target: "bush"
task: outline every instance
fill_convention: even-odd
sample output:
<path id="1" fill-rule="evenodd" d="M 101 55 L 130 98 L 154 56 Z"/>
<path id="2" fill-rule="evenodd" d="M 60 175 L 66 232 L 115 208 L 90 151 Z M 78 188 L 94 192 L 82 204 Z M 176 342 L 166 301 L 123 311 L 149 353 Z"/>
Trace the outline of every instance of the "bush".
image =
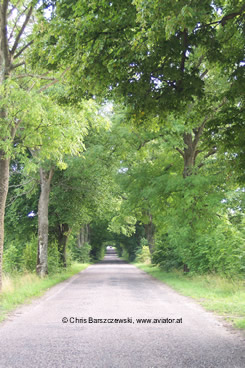
<path id="1" fill-rule="evenodd" d="M 26 245 L 25 249 L 23 250 L 22 261 L 22 268 L 24 271 L 28 271 L 33 272 L 36 270 L 37 258 L 37 251 L 38 241 L 37 237 L 33 237 Z M 48 248 L 48 272 L 49 274 L 53 274 L 59 272 L 62 268 L 60 264 L 60 257 L 58 249 L 58 246 L 56 242 L 52 242 L 54 243 L 49 243 Z"/>
<path id="2" fill-rule="evenodd" d="M 72 257 L 73 259 L 81 263 L 89 263 L 90 261 L 90 257 L 91 245 L 90 245 L 87 243 L 85 243 L 83 247 L 80 248 L 76 247 L 72 248 L 72 253 L 71 251 Z"/>
<path id="3" fill-rule="evenodd" d="M 176 252 L 176 248 L 172 247 L 168 244 L 167 237 L 164 238 L 164 239 L 156 241 L 155 249 L 152 255 L 152 264 L 157 265 L 163 270 L 168 271 L 172 270 L 173 269 L 177 269 L 183 266 L 183 262 L 179 256 L 178 252 Z"/>
<path id="4" fill-rule="evenodd" d="M 122 257 L 124 260 L 129 262 L 130 260 L 130 256 L 127 250 L 123 248 L 122 253 Z"/>
<path id="5" fill-rule="evenodd" d="M 59 273 L 62 268 L 60 264 L 60 256 L 57 242 L 52 242 L 54 243 L 49 244 L 48 251 L 48 273 L 50 274 Z"/>
<path id="6" fill-rule="evenodd" d="M 141 263 L 150 264 L 151 262 L 151 256 L 150 252 L 149 247 L 148 245 L 144 245 L 143 247 L 136 252 L 136 261 L 137 263 Z"/>
<path id="7" fill-rule="evenodd" d="M 21 271 L 22 266 L 21 263 L 21 258 L 20 249 L 18 249 L 15 245 L 11 243 L 8 247 L 8 248 L 4 250 L 3 257 L 3 271 L 8 274 Z"/>
<path id="8" fill-rule="evenodd" d="M 37 250 L 38 242 L 37 237 L 33 237 L 26 245 L 26 246 L 23 251 L 22 259 L 22 263 L 24 270 L 26 270 L 32 272 L 36 270 L 37 258 Z"/>

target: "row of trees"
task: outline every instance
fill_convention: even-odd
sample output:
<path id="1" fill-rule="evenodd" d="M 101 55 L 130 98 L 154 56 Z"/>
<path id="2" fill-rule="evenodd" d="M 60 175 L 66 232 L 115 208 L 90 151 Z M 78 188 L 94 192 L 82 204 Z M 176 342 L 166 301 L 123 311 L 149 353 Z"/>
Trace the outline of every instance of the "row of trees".
<path id="1" fill-rule="evenodd" d="M 147 2 L 139 0 L 115 1 L 36 1 L 5 1 L 1 2 L 1 32 L 0 53 L 1 87 L 0 198 L 0 246 L 3 247 L 3 225 L 10 169 L 12 178 L 20 175 L 12 194 L 17 198 L 10 207 L 19 199 L 18 191 L 34 192 L 28 178 L 41 183 L 38 203 L 33 213 L 38 215 L 38 274 L 45 275 L 47 271 L 48 226 L 58 243 L 62 262 L 66 264 L 65 249 L 68 233 L 81 231 L 80 244 L 87 240 L 88 226 L 97 226 L 104 241 L 112 239 L 107 230 L 114 234 L 118 242 L 122 242 L 132 259 L 140 245 L 140 237 L 146 238 L 154 262 L 170 267 L 179 266 L 195 271 L 224 271 L 228 274 L 244 272 L 244 232 L 243 228 L 244 190 L 244 61 L 245 6 L 240 0 L 194 1 L 161 1 Z M 109 100 L 113 100 L 114 112 L 109 114 Z M 135 237 L 135 247 L 125 237 Z M 52 210 L 52 220 L 48 214 L 48 204 Z M 94 242 L 94 254 L 98 253 Z"/>
<path id="2" fill-rule="evenodd" d="M 1 115 L 0 138 L 0 285 L 1 285 L 3 245 L 4 241 L 4 223 L 7 195 L 9 188 L 9 178 L 12 189 L 7 204 L 12 211 L 9 220 L 12 224 L 16 223 L 21 214 L 14 215 L 13 206 L 21 207 L 17 200 L 26 192 L 33 198 L 34 203 L 24 217 L 37 215 L 38 219 L 37 229 L 38 235 L 37 272 L 41 277 L 47 274 L 49 223 L 49 216 L 48 211 L 52 182 L 54 187 L 56 182 L 68 180 L 62 172 L 70 165 L 77 169 L 71 157 L 81 158 L 77 165 L 82 167 L 82 159 L 85 148 L 85 139 L 89 140 L 92 133 L 108 129 L 107 119 L 99 109 L 93 99 L 72 101 L 67 95 L 69 80 L 67 75 L 68 67 L 64 65 L 51 71 L 40 63 L 33 64 L 31 49 L 36 47 L 38 41 L 36 35 L 42 27 L 42 21 L 48 21 L 50 3 L 45 1 L 7 1 L 1 1 L 0 8 L 0 72 L 1 76 L 0 87 L 0 109 Z M 69 233 L 69 225 L 64 220 L 59 218 L 56 225 L 56 237 L 59 241 L 59 252 L 65 266 L 65 239 Z M 79 174 L 75 172 L 70 181 L 79 180 Z M 79 220 L 79 212 L 75 223 L 83 224 L 83 220 Z M 59 207 L 56 212 L 57 219 L 62 212 Z M 76 196 L 82 190 L 78 187 Z M 73 198 L 65 199 L 69 201 Z M 13 232 L 12 228 L 9 233 Z"/>

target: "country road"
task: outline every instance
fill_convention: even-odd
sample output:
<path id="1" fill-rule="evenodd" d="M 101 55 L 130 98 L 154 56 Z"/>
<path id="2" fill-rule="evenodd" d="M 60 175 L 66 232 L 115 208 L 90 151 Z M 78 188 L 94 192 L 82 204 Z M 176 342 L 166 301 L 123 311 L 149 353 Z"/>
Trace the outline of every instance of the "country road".
<path id="1" fill-rule="evenodd" d="M 154 368 L 158 367 L 179 368 L 245 368 L 245 341 L 243 335 L 225 327 L 219 319 L 188 298 L 180 295 L 133 266 L 123 262 L 111 251 L 102 262 L 91 266 L 83 272 L 54 287 L 29 305 L 19 308 L 4 322 L 0 324 L 0 368 L 11 368 L 118 368 Z M 137 323 L 137 319 L 152 319 L 151 323 Z"/>

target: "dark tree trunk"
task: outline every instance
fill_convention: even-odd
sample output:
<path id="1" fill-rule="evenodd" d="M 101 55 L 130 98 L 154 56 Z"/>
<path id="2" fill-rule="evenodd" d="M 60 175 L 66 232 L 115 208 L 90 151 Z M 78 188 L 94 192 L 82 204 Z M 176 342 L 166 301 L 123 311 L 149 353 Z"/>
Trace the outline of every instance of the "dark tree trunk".
<path id="1" fill-rule="evenodd" d="M 10 160 L 4 157 L 4 153 L 0 150 L 0 292 L 2 288 L 2 258 L 3 254 L 4 236 L 4 224 L 5 208 L 9 182 L 9 166 Z"/>
<path id="2" fill-rule="evenodd" d="M 154 236 L 155 232 L 155 226 L 152 221 L 152 215 L 149 215 L 149 223 L 144 225 L 145 229 L 145 231 L 146 239 L 147 239 L 150 252 L 152 254 L 154 250 L 155 242 Z"/>
<path id="3" fill-rule="evenodd" d="M 53 168 L 48 172 L 41 168 L 40 169 L 40 177 L 41 191 L 39 199 L 38 208 L 38 245 L 37 264 L 36 271 L 39 276 L 44 277 L 48 272 L 48 229 L 49 225 L 48 216 L 48 210 L 50 190 L 50 186 L 53 174 Z"/>
<path id="4" fill-rule="evenodd" d="M 64 268 L 67 267 L 66 253 L 66 249 L 69 233 L 69 225 L 65 223 L 66 224 L 60 224 L 58 227 L 58 248 L 60 259 L 60 263 Z"/>

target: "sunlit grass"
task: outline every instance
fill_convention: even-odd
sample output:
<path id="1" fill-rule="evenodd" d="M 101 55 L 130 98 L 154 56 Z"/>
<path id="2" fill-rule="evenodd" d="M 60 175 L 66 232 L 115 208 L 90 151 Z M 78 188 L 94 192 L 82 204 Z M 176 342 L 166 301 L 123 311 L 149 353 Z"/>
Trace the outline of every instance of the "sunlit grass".
<path id="1" fill-rule="evenodd" d="M 223 316 L 228 320 L 232 322 L 234 326 L 245 330 L 245 282 L 241 280 L 233 280 L 227 279 L 214 275 L 192 275 L 184 274 L 181 272 L 165 272 L 156 266 L 141 264 L 136 264 L 134 265 L 150 274 L 157 279 L 162 281 L 183 295 L 191 297 L 195 299 L 208 310 L 212 311 Z"/>
<path id="2" fill-rule="evenodd" d="M 83 264 L 75 263 L 67 269 L 57 274 L 50 275 L 42 279 L 38 277 L 35 273 L 30 273 L 10 275 L 3 275 L 3 285 L 2 292 L 0 295 L 0 321 L 4 319 L 7 313 L 14 309 L 18 306 L 22 304 L 30 302 L 33 297 L 37 297 L 42 295 L 45 291 L 56 284 L 65 280 L 83 270 L 89 266 L 89 264 Z"/>

